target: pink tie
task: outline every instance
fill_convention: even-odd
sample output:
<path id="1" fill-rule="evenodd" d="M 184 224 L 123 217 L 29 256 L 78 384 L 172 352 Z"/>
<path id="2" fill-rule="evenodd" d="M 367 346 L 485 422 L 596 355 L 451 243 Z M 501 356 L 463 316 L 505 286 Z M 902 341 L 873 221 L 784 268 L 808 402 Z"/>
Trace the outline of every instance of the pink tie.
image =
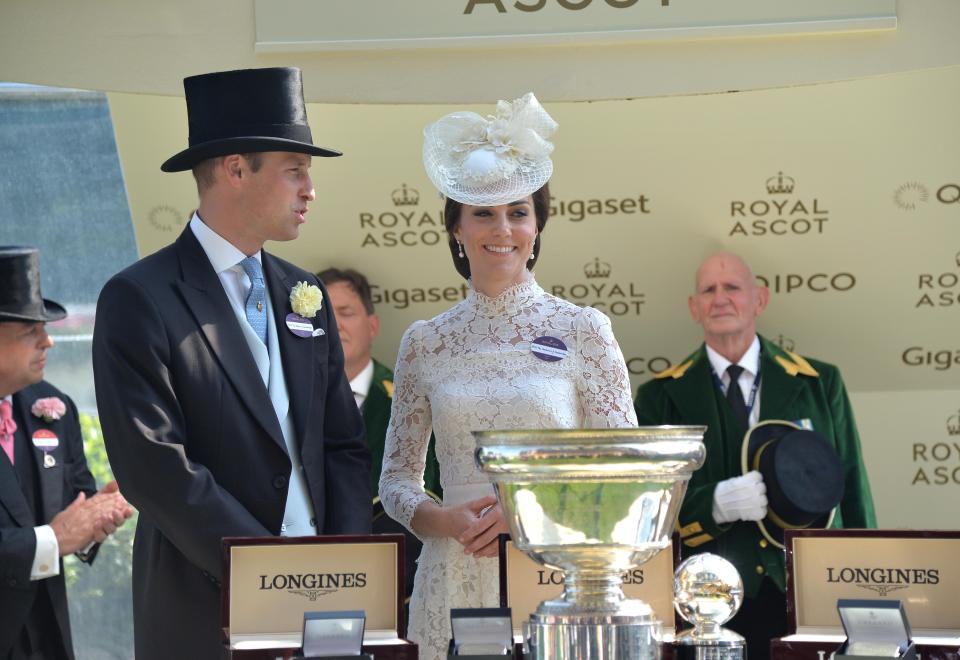
<path id="1" fill-rule="evenodd" d="M 4 400 L 0 402 L 0 444 L 12 464 L 14 463 L 14 434 L 17 429 L 17 425 L 12 417 L 12 411 L 11 402 Z"/>

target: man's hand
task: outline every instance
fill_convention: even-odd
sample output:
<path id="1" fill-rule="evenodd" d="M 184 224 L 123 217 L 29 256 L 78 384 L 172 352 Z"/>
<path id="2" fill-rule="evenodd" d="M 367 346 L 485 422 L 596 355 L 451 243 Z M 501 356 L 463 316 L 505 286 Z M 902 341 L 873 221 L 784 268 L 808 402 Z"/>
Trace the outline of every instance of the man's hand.
<path id="1" fill-rule="evenodd" d="M 54 517 L 49 524 L 56 536 L 61 557 L 72 554 L 85 548 L 93 542 L 102 542 L 129 518 L 133 514 L 133 510 L 119 492 L 116 482 L 112 481 L 99 492 L 88 499 L 84 493 L 80 494 L 69 506 Z"/>
<path id="2" fill-rule="evenodd" d="M 714 492 L 713 509 L 714 520 L 719 524 L 730 523 L 738 520 L 753 521 L 762 520 L 767 514 L 768 501 L 766 495 L 766 488 L 760 473 L 756 471 L 751 471 L 742 476 L 732 478 L 718 483 Z"/>

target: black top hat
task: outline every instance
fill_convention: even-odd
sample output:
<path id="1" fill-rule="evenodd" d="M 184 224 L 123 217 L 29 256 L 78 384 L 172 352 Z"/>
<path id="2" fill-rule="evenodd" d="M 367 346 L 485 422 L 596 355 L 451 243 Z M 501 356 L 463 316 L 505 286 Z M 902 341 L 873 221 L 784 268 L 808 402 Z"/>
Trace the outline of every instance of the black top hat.
<path id="1" fill-rule="evenodd" d="M 39 322 L 58 321 L 67 315 L 65 308 L 55 302 L 42 298 L 40 284 L 39 261 L 39 251 L 34 247 L 0 246 L 0 321 Z"/>
<path id="2" fill-rule="evenodd" d="M 160 168 L 166 172 L 184 171 L 207 159 L 231 154 L 276 151 L 303 153 L 318 156 L 341 156 L 340 152 L 313 145 L 303 97 L 301 71 L 296 68 L 260 68 L 211 73 L 184 78 L 189 126 L 189 148 L 168 159 Z"/>
<path id="3" fill-rule="evenodd" d="M 844 491 L 843 468 L 842 461 L 831 443 L 819 432 L 804 429 L 795 423 L 779 420 L 765 420 L 749 429 L 743 441 L 741 459 L 743 474 L 754 469 L 760 472 L 767 490 L 768 510 L 766 518 L 758 522 L 762 535 L 776 546 L 783 548 L 784 528 L 826 527 L 830 525 L 835 507 L 841 502 Z"/>

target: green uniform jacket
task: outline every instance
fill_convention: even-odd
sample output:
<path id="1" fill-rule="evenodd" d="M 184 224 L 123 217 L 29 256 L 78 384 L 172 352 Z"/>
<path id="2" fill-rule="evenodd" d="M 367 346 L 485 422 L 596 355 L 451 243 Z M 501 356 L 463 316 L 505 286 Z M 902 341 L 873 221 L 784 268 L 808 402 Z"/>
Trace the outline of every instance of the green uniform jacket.
<path id="1" fill-rule="evenodd" d="M 676 424 L 706 425 L 705 443 L 707 454 L 705 465 L 693 474 L 680 512 L 678 524 L 685 556 L 702 552 L 711 552 L 729 559 L 740 571 L 747 597 L 756 596 L 763 575 L 768 575 L 781 590 L 785 590 L 785 552 L 764 540 L 756 523 L 743 521 L 718 526 L 712 517 L 713 492 L 718 482 L 741 474 L 741 435 L 729 406 L 715 383 L 706 349 L 702 346 L 681 363 L 659 374 L 639 388 L 635 403 L 639 425 Z M 759 420 L 775 419 L 791 421 L 809 420 L 813 428 L 831 441 L 845 465 L 845 493 L 832 522 L 832 527 L 870 528 L 877 524 L 852 409 L 839 371 L 835 366 L 815 360 L 807 360 L 760 337 L 761 347 L 760 369 L 761 381 Z"/>
<path id="2" fill-rule="evenodd" d="M 374 495 L 378 492 L 378 487 L 382 466 L 386 433 L 390 418 L 393 389 L 393 371 L 377 361 L 373 359 L 374 371 L 370 388 L 362 406 L 362 416 L 365 424 L 367 441 L 371 454 L 372 461 L 371 476 L 371 488 Z M 439 477 L 439 468 L 435 453 L 434 438 L 431 437 L 428 447 L 424 477 L 425 488 L 439 499 L 443 497 Z"/>

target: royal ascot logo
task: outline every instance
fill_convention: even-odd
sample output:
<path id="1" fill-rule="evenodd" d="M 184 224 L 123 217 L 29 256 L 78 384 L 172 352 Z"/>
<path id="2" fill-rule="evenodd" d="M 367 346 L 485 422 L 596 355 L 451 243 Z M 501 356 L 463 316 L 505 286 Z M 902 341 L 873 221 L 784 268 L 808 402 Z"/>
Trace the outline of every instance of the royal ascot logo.
<path id="1" fill-rule="evenodd" d="M 611 279 L 612 269 L 610 264 L 597 257 L 583 266 L 584 280 L 579 282 L 553 284 L 548 290 L 552 294 L 581 306 L 596 308 L 611 316 L 640 316 L 646 295 L 635 281 Z"/>
<path id="2" fill-rule="evenodd" d="M 827 567 L 826 582 L 834 584 L 850 584 L 866 590 L 872 591 L 882 598 L 893 592 L 908 588 L 914 585 L 936 585 L 940 583 L 939 569 L 935 568 L 863 567 Z"/>
<path id="3" fill-rule="evenodd" d="M 918 182 L 913 181 L 902 184 L 894 191 L 893 198 L 894 204 L 900 209 L 906 211 L 913 211 L 917 209 L 919 205 L 927 203 L 929 196 L 929 192 L 926 186 Z"/>
<path id="4" fill-rule="evenodd" d="M 916 470 L 911 485 L 936 486 L 951 485 L 955 486 L 960 485 L 960 429 L 960 408 L 956 413 L 948 415 L 945 422 L 945 440 L 933 442 L 913 442 L 912 447 L 912 457 Z"/>
<path id="5" fill-rule="evenodd" d="M 344 589 L 359 589 L 367 586 L 367 575 L 363 572 L 356 573 L 318 573 L 259 575 L 260 583 L 258 589 L 262 591 L 270 591 L 274 590 L 283 591 L 306 598 L 311 602 L 316 602 L 319 598 Z"/>
<path id="6" fill-rule="evenodd" d="M 914 307 L 939 308 L 949 308 L 960 309 L 960 251 L 954 257 L 952 266 L 956 269 L 947 269 L 939 273 L 935 272 L 921 273 L 917 274 L 917 287 L 920 295 L 916 300 Z"/>
<path id="7" fill-rule="evenodd" d="M 771 293 L 782 294 L 787 294 L 799 292 L 822 293 L 847 292 L 856 286 L 856 277 L 851 273 L 845 272 L 837 273 L 818 273 L 806 274 L 788 273 L 768 275 L 756 275 L 757 280 L 769 289 Z"/>
<path id="8" fill-rule="evenodd" d="M 779 334 L 773 337 L 769 337 L 770 340 L 782 349 L 793 352 L 797 351 L 796 343 L 793 339 L 781 334 Z"/>
<path id="9" fill-rule="evenodd" d="M 419 208 L 420 200 L 419 192 L 403 183 L 400 187 L 391 191 L 389 196 L 390 206 L 376 210 L 359 211 L 360 248 L 383 248 L 431 246 L 446 242 L 442 208 L 434 211 Z"/>
<path id="10" fill-rule="evenodd" d="M 901 184 L 893 191 L 893 204 L 903 211 L 915 211 L 923 204 L 927 203 L 930 198 L 929 188 L 921 182 L 912 181 Z M 960 204 L 960 183 L 944 183 L 937 188 L 933 196 L 936 201 L 944 205 Z"/>
<path id="11" fill-rule="evenodd" d="M 171 206 L 163 204 L 154 207 L 147 213 L 147 219 L 149 224 L 159 231 L 166 232 L 170 232 L 179 231 L 190 218 L 183 215 Z"/>
<path id="12" fill-rule="evenodd" d="M 825 233 L 826 225 L 830 218 L 829 213 L 819 198 L 794 196 L 797 185 L 796 179 L 781 172 L 765 180 L 766 197 L 753 200 L 734 200 L 730 202 L 729 214 L 733 223 L 728 235 L 747 237 L 821 234 Z"/>
<path id="13" fill-rule="evenodd" d="M 593 0 L 554 0 L 548 4 L 548 0 L 528 0 L 524 3 L 520 0 L 510 3 L 503 0 L 467 0 L 463 15 L 472 15 L 477 8 L 489 5 L 490 11 L 495 10 L 499 13 L 507 13 L 508 6 L 523 12 L 537 12 L 543 10 L 547 5 L 556 3 L 562 9 L 573 11 L 581 10 L 592 4 Z M 598 7 L 604 4 L 611 9 L 627 9 L 637 4 L 641 0 L 595 0 Z M 660 7 L 668 7 L 671 0 L 659 0 Z M 647 0 L 647 4 L 653 4 L 653 0 Z"/>
<path id="14" fill-rule="evenodd" d="M 579 223 L 589 218 L 597 218 L 605 216 L 617 216 L 646 215 L 651 213 L 650 207 L 651 201 L 650 197 L 644 194 L 633 197 L 597 199 L 574 199 L 566 200 L 551 196 L 550 211 L 550 218 L 565 219 L 571 222 Z"/>

